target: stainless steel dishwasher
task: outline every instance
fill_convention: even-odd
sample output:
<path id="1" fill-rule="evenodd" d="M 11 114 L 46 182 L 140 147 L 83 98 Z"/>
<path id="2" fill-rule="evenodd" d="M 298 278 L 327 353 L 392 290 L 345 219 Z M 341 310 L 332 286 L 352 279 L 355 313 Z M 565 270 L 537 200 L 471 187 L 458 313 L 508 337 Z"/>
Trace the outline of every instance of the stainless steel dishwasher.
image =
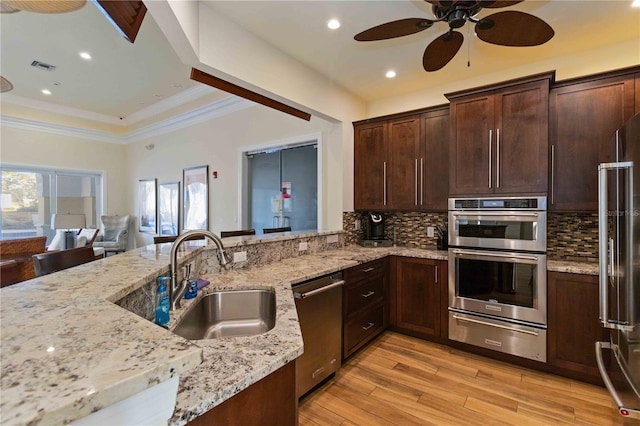
<path id="1" fill-rule="evenodd" d="M 304 354 L 296 360 L 297 397 L 301 397 L 330 376 L 334 375 L 341 365 L 342 323 L 342 288 L 344 281 L 341 272 L 297 284 L 292 287 L 304 343 Z"/>

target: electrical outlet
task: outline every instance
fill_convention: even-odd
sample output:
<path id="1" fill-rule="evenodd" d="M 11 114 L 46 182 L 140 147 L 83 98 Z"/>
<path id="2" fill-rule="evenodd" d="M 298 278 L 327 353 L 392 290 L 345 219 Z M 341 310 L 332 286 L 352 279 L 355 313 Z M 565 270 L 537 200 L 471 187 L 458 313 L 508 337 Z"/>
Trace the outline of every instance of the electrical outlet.
<path id="1" fill-rule="evenodd" d="M 361 221 L 358 219 L 356 219 L 355 222 L 355 230 L 357 231 L 361 229 Z"/>
<path id="2" fill-rule="evenodd" d="M 233 253 L 233 262 L 235 263 L 247 261 L 247 252 L 245 251 L 241 251 L 243 252 L 237 252 Z"/>
<path id="3" fill-rule="evenodd" d="M 328 244 L 335 243 L 339 242 L 339 238 L 338 235 L 334 234 L 332 235 L 328 235 L 326 238 L 327 245 Z"/>
<path id="4" fill-rule="evenodd" d="M 427 236 L 430 237 L 434 237 L 435 235 L 435 228 L 432 226 L 428 226 L 427 229 Z"/>
<path id="5" fill-rule="evenodd" d="M 308 248 L 308 243 L 306 242 L 300 242 L 299 245 L 299 251 L 306 251 Z"/>

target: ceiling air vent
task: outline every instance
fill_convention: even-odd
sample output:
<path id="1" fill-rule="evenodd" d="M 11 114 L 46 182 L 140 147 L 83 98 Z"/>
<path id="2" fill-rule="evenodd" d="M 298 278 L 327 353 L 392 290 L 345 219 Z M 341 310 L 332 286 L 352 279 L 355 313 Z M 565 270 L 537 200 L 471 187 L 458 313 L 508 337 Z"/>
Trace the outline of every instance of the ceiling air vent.
<path id="1" fill-rule="evenodd" d="M 32 60 L 31 66 L 38 68 L 43 70 L 52 71 L 56 69 L 56 66 L 52 65 L 42 62 L 35 60 L 33 62 Z"/>

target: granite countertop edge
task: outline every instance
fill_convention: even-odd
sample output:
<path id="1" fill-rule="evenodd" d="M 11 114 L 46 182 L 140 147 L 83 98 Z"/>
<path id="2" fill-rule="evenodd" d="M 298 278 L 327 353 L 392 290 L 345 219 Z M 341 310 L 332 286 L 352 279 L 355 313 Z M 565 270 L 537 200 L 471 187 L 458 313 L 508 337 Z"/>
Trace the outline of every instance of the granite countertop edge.
<path id="1" fill-rule="evenodd" d="M 275 289 L 277 302 L 277 320 L 274 329 L 262 335 L 249 338 L 232 338 L 190 342 L 135 315 L 112 303 L 168 270 L 170 244 L 148 246 L 2 289 L 0 319 L 3 323 L 2 344 L 2 400 L 0 410 L 4 423 L 10 425 L 58 423 L 76 420 L 178 374 L 180 381 L 176 410 L 169 424 L 181 425 L 209 410 L 302 354 L 303 344 L 291 288 L 293 284 L 391 255 L 446 260 L 448 252 L 431 249 L 396 247 L 363 248 L 357 245 L 288 259 L 261 267 L 231 270 L 205 277 L 212 282 L 201 294 L 217 290 L 264 286 Z M 597 265 L 549 260 L 549 271 L 597 274 Z M 182 260 L 197 256 L 202 247 L 195 245 L 180 254 Z M 71 378 L 49 371 L 55 369 L 78 369 Z M 170 329 L 191 304 L 185 303 L 183 309 L 174 313 Z M 55 339 L 59 340 L 55 355 L 45 353 L 47 348 Z M 95 361 L 96 353 L 109 358 L 114 364 Z M 156 354 L 150 351 L 152 347 L 160 348 Z M 78 318 L 85 318 L 84 324 L 78 324 Z M 110 364 L 115 372 L 108 374 Z M 94 380 L 99 372 L 101 380 Z"/>

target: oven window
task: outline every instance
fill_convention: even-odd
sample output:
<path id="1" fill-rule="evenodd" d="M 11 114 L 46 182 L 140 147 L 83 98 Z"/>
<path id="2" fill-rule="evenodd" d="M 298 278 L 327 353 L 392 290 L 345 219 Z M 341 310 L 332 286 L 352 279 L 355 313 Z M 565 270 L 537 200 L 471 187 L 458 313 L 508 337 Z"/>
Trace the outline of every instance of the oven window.
<path id="1" fill-rule="evenodd" d="M 530 264 L 457 258 L 457 284 L 458 296 L 467 298 L 533 308 L 536 284 L 536 265 Z"/>
<path id="2" fill-rule="evenodd" d="M 535 239 L 534 228 L 536 222 L 532 221 L 510 221 L 480 220 L 474 221 L 462 220 L 458 220 L 458 232 L 460 237 L 488 238 L 522 240 L 532 241 Z"/>

